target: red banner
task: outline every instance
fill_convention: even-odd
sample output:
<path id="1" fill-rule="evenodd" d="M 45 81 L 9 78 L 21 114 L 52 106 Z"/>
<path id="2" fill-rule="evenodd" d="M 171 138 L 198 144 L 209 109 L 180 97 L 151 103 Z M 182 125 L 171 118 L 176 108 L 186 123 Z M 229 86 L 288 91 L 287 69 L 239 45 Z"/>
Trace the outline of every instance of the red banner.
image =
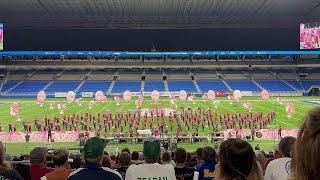
<path id="1" fill-rule="evenodd" d="M 225 97 L 226 96 L 226 92 L 219 92 L 215 91 L 215 96 L 220 97 Z"/>

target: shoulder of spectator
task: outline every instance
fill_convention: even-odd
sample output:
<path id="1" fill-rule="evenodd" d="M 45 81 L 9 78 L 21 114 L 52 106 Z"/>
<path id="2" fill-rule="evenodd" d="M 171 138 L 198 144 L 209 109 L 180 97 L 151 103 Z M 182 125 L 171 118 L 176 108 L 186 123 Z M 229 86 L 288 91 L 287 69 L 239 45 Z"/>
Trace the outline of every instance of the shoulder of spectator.
<path id="1" fill-rule="evenodd" d="M 105 167 L 101 167 L 102 169 L 108 172 L 114 173 L 114 174 L 118 175 L 121 180 L 122 178 L 122 177 L 120 173 L 118 171 L 110 169 L 110 168 Z"/>

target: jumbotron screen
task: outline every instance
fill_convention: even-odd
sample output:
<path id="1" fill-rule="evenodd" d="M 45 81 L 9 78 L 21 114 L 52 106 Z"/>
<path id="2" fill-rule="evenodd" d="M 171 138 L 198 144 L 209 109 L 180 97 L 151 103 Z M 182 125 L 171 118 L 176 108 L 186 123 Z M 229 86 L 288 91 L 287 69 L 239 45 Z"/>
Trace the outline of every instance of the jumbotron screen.
<path id="1" fill-rule="evenodd" d="M 3 24 L 0 23 L 0 50 L 3 50 L 3 40 L 4 42 L 3 38 L 4 40 L 3 35 Z"/>
<path id="2" fill-rule="evenodd" d="M 304 24 L 300 24 L 300 49 L 316 49 L 320 48 L 320 23 L 308 23 Z"/>

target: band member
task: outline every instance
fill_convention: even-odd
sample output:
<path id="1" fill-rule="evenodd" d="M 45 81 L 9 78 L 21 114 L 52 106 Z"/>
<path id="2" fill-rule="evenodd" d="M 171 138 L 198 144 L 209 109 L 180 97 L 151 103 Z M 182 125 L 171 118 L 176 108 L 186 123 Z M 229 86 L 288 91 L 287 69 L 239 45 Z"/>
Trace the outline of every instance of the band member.
<path id="1" fill-rule="evenodd" d="M 49 139 L 51 143 L 52 141 L 52 134 L 50 126 L 47 130 L 48 130 L 48 141 L 49 143 Z"/>
<path id="2" fill-rule="evenodd" d="M 278 133 L 278 138 L 281 139 L 282 137 L 282 130 L 281 126 L 279 126 Z"/>
<path id="3" fill-rule="evenodd" d="M 13 130 L 13 125 L 11 121 L 10 122 L 8 125 L 9 127 L 9 132 L 12 132 Z"/>

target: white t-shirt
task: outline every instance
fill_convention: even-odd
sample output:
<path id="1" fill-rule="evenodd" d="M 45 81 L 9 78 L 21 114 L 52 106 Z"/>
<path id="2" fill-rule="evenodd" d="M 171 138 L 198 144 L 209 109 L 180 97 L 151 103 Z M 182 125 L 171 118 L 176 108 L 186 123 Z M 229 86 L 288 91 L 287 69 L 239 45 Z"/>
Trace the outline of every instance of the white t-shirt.
<path id="1" fill-rule="evenodd" d="M 156 163 L 154 164 L 144 164 L 136 165 L 134 164 L 129 166 L 129 167 L 126 172 L 126 176 L 125 179 L 128 180 L 146 180 L 151 179 L 151 180 L 155 179 L 172 180 L 176 180 L 174 168 L 170 164 L 162 165 Z"/>
<path id="2" fill-rule="evenodd" d="M 267 180 L 287 180 L 291 174 L 291 158 L 283 157 L 285 158 L 279 158 L 271 161 L 268 165 L 266 170 L 264 179 Z"/>

